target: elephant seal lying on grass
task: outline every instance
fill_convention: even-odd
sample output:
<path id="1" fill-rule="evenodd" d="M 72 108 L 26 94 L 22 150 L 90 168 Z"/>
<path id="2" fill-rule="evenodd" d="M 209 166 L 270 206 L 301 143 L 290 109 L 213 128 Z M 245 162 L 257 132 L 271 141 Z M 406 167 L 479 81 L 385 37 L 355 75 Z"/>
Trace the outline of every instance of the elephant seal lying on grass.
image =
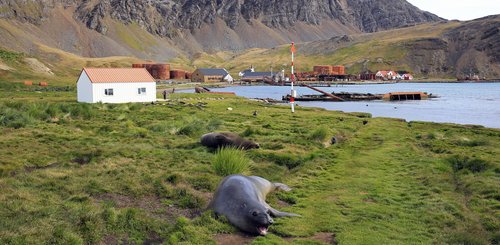
<path id="1" fill-rule="evenodd" d="M 218 132 L 213 132 L 203 135 L 201 138 L 201 144 L 205 146 L 210 148 L 229 147 L 234 147 L 244 149 L 249 149 L 260 148 L 259 144 L 253 142 L 245 139 L 234 133 L 226 132 L 216 133 Z"/>
<path id="2" fill-rule="evenodd" d="M 268 227 L 274 222 L 272 217 L 301 216 L 296 214 L 283 212 L 277 210 L 269 206 L 265 201 L 266 195 L 272 191 L 277 189 L 287 191 L 291 190 L 287 185 L 280 183 L 272 183 L 262 177 L 252 176 L 232 175 L 227 177 L 221 182 L 216 191 L 213 199 L 208 208 L 213 210 L 216 215 L 222 215 L 226 217 L 230 223 L 245 232 L 258 235 L 267 235 Z"/>

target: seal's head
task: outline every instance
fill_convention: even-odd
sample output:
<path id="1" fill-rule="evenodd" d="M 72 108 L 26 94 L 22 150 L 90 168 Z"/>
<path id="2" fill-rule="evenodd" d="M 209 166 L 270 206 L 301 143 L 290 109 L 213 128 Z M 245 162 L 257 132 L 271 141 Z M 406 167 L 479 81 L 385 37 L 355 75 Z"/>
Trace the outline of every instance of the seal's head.
<path id="1" fill-rule="evenodd" d="M 240 145 L 242 145 L 241 148 L 246 150 L 253 149 L 259 149 L 260 147 L 261 146 L 257 143 L 250 141 L 246 140 Z"/>
<path id="2" fill-rule="evenodd" d="M 251 233 L 265 236 L 267 234 L 269 226 L 274 223 L 274 222 L 270 215 L 268 210 L 266 208 L 262 207 L 259 207 L 255 208 L 249 209 L 249 211 L 246 215 L 246 221 L 245 231 Z"/>

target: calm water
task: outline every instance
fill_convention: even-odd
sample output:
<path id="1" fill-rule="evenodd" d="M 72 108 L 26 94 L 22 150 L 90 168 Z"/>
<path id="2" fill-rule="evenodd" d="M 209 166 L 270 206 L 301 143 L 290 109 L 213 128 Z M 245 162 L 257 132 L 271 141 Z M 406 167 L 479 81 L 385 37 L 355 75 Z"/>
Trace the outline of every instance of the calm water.
<path id="1" fill-rule="evenodd" d="M 369 112 L 375 117 L 382 117 L 403 118 L 409 121 L 449 122 L 454 123 L 483 125 L 487 127 L 500 128 L 500 83 L 399 83 L 395 84 L 359 85 L 344 85 L 336 87 L 319 88 L 328 92 L 345 92 L 378 93 L 413 91 L 419 91 L 431 93 L 440 97 L 434 99 L 418 101 L 390 102 L 380 101 L 350 102 L 298 102 L 299 106 L 320 107 L 330 110 L 339 110 L 347 112 Z M 213 91 L 231 91 L 240 96 L 251 98 L 271 98 L 280 100 L 283 95 L 289 93 L 290 87 L 258 86 L 241 86 L 216 89 Z M 297 87 L 297 95 L 308 94 L 318 94 L 314 91 L 303 87 Z"/>

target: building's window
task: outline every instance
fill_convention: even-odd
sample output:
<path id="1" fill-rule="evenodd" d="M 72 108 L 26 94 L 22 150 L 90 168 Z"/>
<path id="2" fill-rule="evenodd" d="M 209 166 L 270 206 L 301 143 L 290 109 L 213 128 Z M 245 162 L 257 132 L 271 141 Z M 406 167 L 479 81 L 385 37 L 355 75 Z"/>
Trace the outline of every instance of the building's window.
<path id="1" fill-rule="evenodd" d="M 109 96 L 113 96 L 114 94 L 114 93 L 113 89 L 105 89 L 105 95 Z"/>
<path id="2" fill-rule="evenodd" d="M 144 94 L 146 94 L 146 88 L 138 88 L 138 93 L 139 95 Z"/>

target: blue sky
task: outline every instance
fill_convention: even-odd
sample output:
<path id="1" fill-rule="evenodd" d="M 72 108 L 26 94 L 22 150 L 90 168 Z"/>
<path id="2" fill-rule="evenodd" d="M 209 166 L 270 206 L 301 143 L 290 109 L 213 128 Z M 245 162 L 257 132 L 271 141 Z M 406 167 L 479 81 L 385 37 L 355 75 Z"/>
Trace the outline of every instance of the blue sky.
<path id="1" fill-rule="evenodd" d="M 500 14 L 500 0 L 406 0 L 409 2 L 423 10 L 433 13 L 437 15 L 446 19 L 470 20 L 490 15 L 496 14 Z"/>

